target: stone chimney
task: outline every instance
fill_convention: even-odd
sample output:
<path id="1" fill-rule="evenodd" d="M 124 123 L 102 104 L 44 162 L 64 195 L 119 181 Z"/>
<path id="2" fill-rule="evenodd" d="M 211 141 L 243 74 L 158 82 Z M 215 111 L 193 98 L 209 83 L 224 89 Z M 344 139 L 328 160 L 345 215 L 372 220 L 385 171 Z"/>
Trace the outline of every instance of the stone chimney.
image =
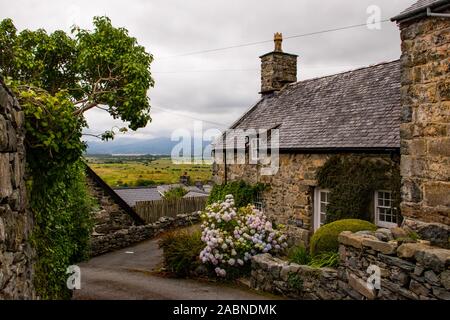
<path id="1" fill-rule="evenodd" d="M 275 33 L 274 38 L 274 42 L 275 46 L 274 51 L 260 56 L 261 62 L 261 94 L 263 95 L 273 93 L 274 91 L 278 91 L 287 84 L 292 83 L 297 81 L 297 55 L 285 53 L 282 50 L 282 33 Z"/>

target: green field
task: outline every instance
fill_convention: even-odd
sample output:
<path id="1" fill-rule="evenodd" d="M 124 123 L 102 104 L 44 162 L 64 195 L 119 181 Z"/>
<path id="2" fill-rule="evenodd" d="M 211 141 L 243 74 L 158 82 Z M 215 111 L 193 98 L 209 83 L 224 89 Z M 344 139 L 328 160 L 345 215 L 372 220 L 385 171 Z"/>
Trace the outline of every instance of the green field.
<path id="1" fill-rule="evenodd" d="M 211 180 L 211 165 L 197 164 L 174 164 L 169 157 L 147 156 L 121 156 L 87 155 L 85 158 L 91 168 L 104 180 L 113 187 L 150 186 L 164 184 L 178 183 L 181 175 L 186 171 L 192 182 L 199 181 L 205 183 Z"/>

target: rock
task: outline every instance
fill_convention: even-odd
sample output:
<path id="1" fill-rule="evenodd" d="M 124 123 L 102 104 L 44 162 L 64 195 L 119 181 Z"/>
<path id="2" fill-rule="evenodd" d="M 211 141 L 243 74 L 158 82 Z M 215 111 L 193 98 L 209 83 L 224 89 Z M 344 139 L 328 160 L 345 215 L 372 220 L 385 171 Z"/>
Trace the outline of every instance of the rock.
<path id="1" fill-rule="evenodd" d="M 430 290 L 425 287 L 425 286 L 414 280 L 411 280 L 409 289 L 413 292 L 417 294 L 417 295 L 421 295 L 425 296 L 429 295 L 430 291 Z"/>
<path id="2" fill-rule="evenodd" d="M 402 238 L 406 238 L 408 237 L 408 233 L 403 229 L 399 227 L 393 227 L 395 228 L 391 228 L 390 230 L 392 234 L 395 239 Z"/>
<path id="3" fill-rule="evenodd" d="M 273 264 L 269 264 L 269 271 L 274 279 L 280 277 L 280 273 L 282 268 L 282 265 L 277 263 Z"/>
<path id="4" fill-rule="evenodd" d="M 365 234 L 355 234 L 349 231 L 345 231 L 339 234 L 338 241 L 342 244 L 354 247 L 355 248 L 361 249 L 362 247 L 362 243 L 363 239 L 379 240 L 374 236 Z"/>
<path id="5" fill-rule="evenodd" d="M 430 240 L 431 244 L 449 249 L 450 248 L 450 244 L 448 240 L 450 236 L 450 226 L 445 224 L 437 223 L 430 223 L 422 222 L 417 220 L 409 219 L 405 219 L 404 226 L 415 232 L 419 235 L 421 239 Z"/>
<path id="6" fill-rule="evenodd" d="M 372 300 L 376 298 L 376 290 L 374 289 L 370 289 L 367 284 L 367 282 L 359 278 L 353 274 L 349 274 L 348 277 L 348 282 L 349 286 L 359 293 L 367 298 L 367 299 Z"/>
<path id="7" fill-rule="evenodd" d="M 443 271 L 440 275 L 440 282 L 442 285 L 446 290 L 450 290 L 450 270 L 445 270 L 447 271 Z"/>
<path id="8" fill-rule="evenodd" d="M 446 249 L 436 248 L 432 247 L 428 247 L 421 250 L 416 251 L 415 256 L 414 256 L 417 261 L 426 268 L 432 269 L 434 271 L 438 273 L 446 269 L 446 267 L 450 265 L 450 250 Z"/>
<path id="9" fill-rule="evenodd" d="M 404 270 L 409 272 L 413 272 L 415 268 L 415 264 L 412 263 L 405 260 L 401 259 L 400 258 L 386 255 L 380 253 L 378 256 L 381 261 L 384 262 L 389 265 L 393 265 L 398 267 Z"/>
<path id="10" fill-rule="evenodd" d="M 437 286 L 441 285 L 440 284 L 440 280 L 439 279 L 433 271 L 429 270 L 424 273 L 424 277 L 426 281 L 432 285 Z"/>
<path id="11" fill-rule="evenodd" d="M 295 264 L 291 264 L 289 265 L 283 266 L 280 272 L 280 277 L 283 281 L 287 281 L 289 277 L 290 274 L 296 274 L 298 271 L 300 267 L 299 265 Z"/>
<path id="12" fill-rule="evenodd" d="M 409 277 L 406 273 L 402 271 L 397 271 L 399 272 L 393 272 L 390 278 L 394 281 L 398 283 L 402 286 L 406 285 L 409 281 Z"/>
<path id="13" fill-rule="evenodd" d="M 361 235 L 365 236 L 366 235 L 375 236 L 375 232 L 374 231 L 366 230 L 361 230 L 363 231 L 358 231 L 353 234 Z"/>
<path id="14" fill-rule="evenodd" d="M 4 242 L 6 238 L 5 227 L 2 219 L 0 216 L 0 243 Z"/>
<path id="15" fill-rule="evenodd" d="M 380 252 L 384 254 L 392 254 L 396 252 L 397 247 L 397 243 L 395 242 L 385 242 L 377 240 L 367 239 L 363 239 L 362 241 L 362 245 L 366 247 L 372 248 L 374 250 Z"/>
<path id="16" fill-rule="evenodd" d="M 417 264 L 414 270 L 414 275 L 419 276 L 421 276 L 424 271 L 424 268 L 422 266 L 418 265 Z"/>
<path id="17" fill-rule="evenodd" d="M 444 290 L 443 288 L 439 287 L 433 287 L 433 295 L 434 295 L 439 299 L 446 300 L 450 300 L 450 291 L 448 290 Z"/>
<path id="18" fill-rule="evenodd" d="M 401 245 L 397 248 L 397 253 L 400 258 L 413 258 L 418 251 L 423 250 L 429 248 L 429 246 L 419 243 L 405 243 Z"/>
<path id="19" fill-rule="evenodd" d="M 388 239 L 386 240 L 381 240 L 383 241 L 387 241 L 394 240 L 393 234 L 392 233 L 389 229 L 385 228 L 380 228 L 376 230 L 375 235 L 378 238 L 377 234 L 382 234 Z"/>

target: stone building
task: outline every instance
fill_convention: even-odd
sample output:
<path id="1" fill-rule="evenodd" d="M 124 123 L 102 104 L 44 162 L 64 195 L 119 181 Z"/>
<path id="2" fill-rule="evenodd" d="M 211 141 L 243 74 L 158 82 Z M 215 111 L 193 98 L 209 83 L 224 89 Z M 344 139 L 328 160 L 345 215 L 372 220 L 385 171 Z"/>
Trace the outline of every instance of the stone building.
<path id="1" fill-rule="evenodd" d="M 24 176 L 25 172 L 24 121 L 24 115 L 16 99 L 4 84 L 0 75 L 0 300 L 7 299 L 32 299 L 36 297 L 33 286 L 33 263 L 35 253 L 29 241 L 33 226 L 33 218 L 30 210 L 27 210 L 27 200 Z"/>
<path id="2" fill-rule="evenodd" d="M 333 155 L 351 156 L 356 154 L 398 165 L 401 151 L 404 196 L 402 206 L 405 216 L 422 219 L 426 222 L 438 222 L 448 225 L 450 208 L 448 115 L 449 19 L 435 17 L 411 20 L 412 15 L 426 16 L 427 6 L 442 11 L 449 1 L 426 1 L 422 0 L 395 19 L 401 23 L 403 55 L 401 59 L 329 76 L 296 82 L 297 56 L 282 52 L 280 34 L 275 35 L 275 50 L 261 57 L 261 99 L 230 127 L 241 132 L 225 135 L 214 146 L 215 159 L 214 176 L 216 184 L 241 179 L 250 183 L 266 183 L 271 187 L 262 193 L 256 202 L 272 220 L 286 225 L 294 241 L 306 244 L 313 233 L 325 220 L 329 191 L 318 187 L 316 176 L 318 169 Z M 392 227 L 401 223 L 391 207 L 393 190 L 379 190 L 374 193 L 372 203 L 368 209 L 374 222 L 381 227 Z M 263 174 L 264 167 L 259 156 L 261 140 L 254 131 L 265 130 L 272 133 L 276 128 L 279 136 L 276 144 L 279 154 L 278 171 L 274 174 Z"/>
<path id="3" fill-rule="evenodd" d="M 403 201 L 401 205 L 402 214 L 406 217 L 405 223 L 416 227 L 424 233 L 439 233 L 443 241 L 448 242 L 450 219 L 450 64 L 450 1 L 446 0 L 442 1 L 421 0 L 397 16 L 392 19 L 399 24 L 402 42 L 401 71 L 401 104 L 402 112 L 401 137 L 401 170 L 403 181 Z"/>

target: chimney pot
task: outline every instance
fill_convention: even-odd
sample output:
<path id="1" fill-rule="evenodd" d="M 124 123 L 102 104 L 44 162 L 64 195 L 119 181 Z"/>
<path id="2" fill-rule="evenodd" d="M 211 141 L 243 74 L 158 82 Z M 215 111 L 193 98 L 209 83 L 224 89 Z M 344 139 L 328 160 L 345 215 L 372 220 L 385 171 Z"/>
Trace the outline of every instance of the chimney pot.
<path id="1" fill-rule="evenodd" d="M 274 51 L 278 52 L 282 52 L 282 33 L 275 33 L 274 35 L 274 39 L 275 47 Z"/>

